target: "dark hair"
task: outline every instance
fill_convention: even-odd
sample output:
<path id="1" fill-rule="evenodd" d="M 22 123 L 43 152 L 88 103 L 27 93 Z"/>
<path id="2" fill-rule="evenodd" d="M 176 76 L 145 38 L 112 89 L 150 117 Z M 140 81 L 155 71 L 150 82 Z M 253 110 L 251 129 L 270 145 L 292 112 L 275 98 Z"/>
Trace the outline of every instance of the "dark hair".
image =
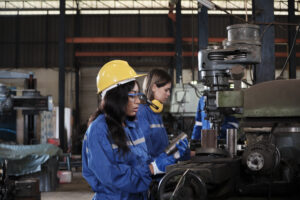
<path id="1" fill-rule="evenodd" d="M 100 106 L 95 113 L 91 116 L 89 120 L 89 124 L 97 118 L 101 113 L 105 114 L 106 124 L 107 122 L 109 133 L 109 139 L 113 141 L 118 147 L 118 152 L 124 154 L 130 150 L 127 144 L 127 137 L 124 130 L 123 124 L 126 119 L 126 109 L 128 102 L 128 94 L 134 87 L 137 81 L 132 81 L 125 84 L 120 85 L 117 87 L 112 89 L 107 92 L 104 98 L 104 102 L 103 107 Z"/>
<path id="2" fill-rule="evenodd" d="M 150 71 L 144 80 L 143 85 L 143 91 L 146 95 L 148 99 L 152 101 L 154 99 L 154 95 L 152 89 L 152 88 L 155 83 L 158 88 L 159 88 L 164 86 L 169 83 L 172 83 L 172 79 L 170 75 L 165 71 L 160 69 L 154 69 Z"/>

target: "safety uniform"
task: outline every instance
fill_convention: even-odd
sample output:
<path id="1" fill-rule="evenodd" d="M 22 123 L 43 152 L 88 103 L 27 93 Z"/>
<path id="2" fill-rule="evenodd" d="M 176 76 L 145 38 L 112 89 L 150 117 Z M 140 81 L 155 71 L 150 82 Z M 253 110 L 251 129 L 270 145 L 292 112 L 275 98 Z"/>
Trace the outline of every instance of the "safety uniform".
<path id="1" fill-rule="evenodd" d="M 195 123 L 192 134 L 191 139 L 194 140 L 200 140 L 201 138 L 201 130 L 203 129 L 205 130 L 210 129 L 210 125 L 209 121 L 204 118 L 206 118 L 206 114 L 204 110 L 205 102 L 205 98 L 203 95 L 199 100 L 195 119 Z"/>
<path id="2" fill-rule="evenodd" d="M 163 123 L 161 115 L 158 113 L 154 113 L 150 108 L 148 105 L 141 104 L 139 107 L 137 114 L 137 120 L 139 125 L 146 140 L 148 151 L 152 158 L 158 157 L 165 149 L 168 145 L 169 143 L 167 133 Z"/>
<path id="3" fill-rule="evenodd" d="M 206 118 L 206 114 L 204 110 L 205 104 L 205 98 L 203 95 L 199 100 L 197 110 L 195 119 L 195 123 L 192 134 L 191 139 L 194 140 L 201 140 L 201 131 L 202 129 L 206 130 L 211 129 L 211 126 L 209 121 L 204 118 Z M 220 135 L 217 137 L 220 139 L 226 138 L 226 130 L 229 129 L 233 129 L 231 128 L 237 129 L 239 125 L 238 126 L 238 122 L 236 118 L 231 116 L 226 116 L 221 126 Z"/>
<path id="4" fill-rule="evenodd" d="M 235 117 L 231 116 L 225 116 L 224 122 L 222 123 L 221 128 L 221 132 L 219 138 L 226 138 L 226 133 L 227 135 L 226 130 L 229 129 L 238 129 L 239 125 L 239 123 Z"/>
<path id="5" fill-rule="evenodd" d="M 147 190 L 151 181 L 151 173 L 148 164 L 150 163 L 150 159 L 145 142 L 145 138 L 138 127 L 136 122 L 130 121 L 126 121 L 126 125 L 124 128 L 126 134 L 129 139 L 127 143 L 130 149 L 130 151 L 123 156 L 117 152 L 119 147 L 111 142 L 113 141 L 109 139 L 108 128 L 105 120 L 105 116 L 101 113 L 93 122 L 89 127 L 85 135 L 83 142 L 82 154 L 83 176 L 91 186 L 95 193 L 93 200 L 147 200 Z"/>

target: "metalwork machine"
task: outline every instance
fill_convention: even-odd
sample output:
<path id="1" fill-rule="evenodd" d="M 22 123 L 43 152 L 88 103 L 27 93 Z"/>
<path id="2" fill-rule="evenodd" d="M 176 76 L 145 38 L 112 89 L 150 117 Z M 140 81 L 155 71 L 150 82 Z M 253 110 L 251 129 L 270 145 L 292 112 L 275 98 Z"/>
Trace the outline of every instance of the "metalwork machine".
<path id="1" fill-rule="evenodd" d="M 202 130 L 201 139 L 202 146 L 196 149 L 196 156 L 189 160 L 168 167 L 166 175 L 162 179 L 159 186 L 159 192 L 160 199 L 217 199 L 237 195 L 263 195 L 269 197 L 273 195 L 296 195 L 294 188 L 300 187 L 300 91 L 300 80 L 275 80 L 254 85 L 246 89 L 241 89 L 244 68 L 261 62 L 259 26 L 248 24 L 238 24 L 227 27 L 228 37 L 223 43 L 223 47 L 213 47 L 200 51 L 198 55 L 199 71 L 199 80 L 207 87 L 203 94 L 206 99 L 205 110 L 208 118 L 212 125 L 212 130 Z M 217 139 L 222 122 L 227 115 L 232 115 L 239 119 L 240 125 L 239 129 L 227 129 L 227 141 L 225 145 L 218 144 Z"/>
<path id="2" fill-rule="evenodd" d="M 52 96 L 44 96 L 40 95 L 40 92 L 36 90 L 36 80 L 34 77 L 33 73 L 23 73 L 7 71 L 0 71 L 0 79 L 24 79 L 25 85 L 24 90 L 22 90 L 22 95 L 18 95 L 14 94 L 12 90 L 5 85 L 0 83 L 0 115 L 5 116 L 9 115 L 14 110 L 22 110 L 24 117 L 24 144 L 29 144 L 36 143 L 35 138 L 36 140 L 36 127 L 35 123 L 36 119 L 36 115 L 41 111 L 46 110 L 52 110 L 53 106 L 52 102 Z"/>

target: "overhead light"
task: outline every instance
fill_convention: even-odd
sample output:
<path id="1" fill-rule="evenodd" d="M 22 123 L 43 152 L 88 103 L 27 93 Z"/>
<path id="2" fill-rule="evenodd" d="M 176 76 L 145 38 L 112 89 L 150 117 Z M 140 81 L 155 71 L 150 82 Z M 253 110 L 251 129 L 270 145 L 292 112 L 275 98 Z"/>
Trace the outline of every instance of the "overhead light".
<path id="1" fill-rule="evenodd" d="M 214 10 L 215 8 L 215 4 L 208 0 L 198 0 L 198 2 L 209 9 Z"/>

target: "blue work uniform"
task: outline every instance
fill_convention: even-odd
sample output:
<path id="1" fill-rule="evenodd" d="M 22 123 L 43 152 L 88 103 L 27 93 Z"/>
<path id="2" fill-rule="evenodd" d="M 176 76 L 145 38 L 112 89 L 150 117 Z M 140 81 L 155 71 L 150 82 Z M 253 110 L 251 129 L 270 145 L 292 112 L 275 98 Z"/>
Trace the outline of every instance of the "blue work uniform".
<path id="1" fill-rule="evenodd" d="M 206 118 L 206 114 L 204 110 L 205 104 L 205 97 L 203 96 L 199 99 L 198 103 L 196 115 L 195 119 L 195 123 L 192 134 L 191 139 L 194 140 L 200 140 L 201 138 L 201 131 L 202 129 L 206 130 L 211 128 L 210 125 L 209 121 L 204 118 Z"/>
<path id="2" fill-rule="evenodd" d="M 224 122 L 222 123 L 221 128 L 221 132 L 219 138 L 226 138 L 226 133 L 227 135 L 226 130 L 229 129 L 238 129 L 239 125 L 239 124 L 238 120 L 235 117 L 231 116 L 225 116 Z"/>
<path id="3" fill-rule="evenodd" d="M 205 104 L 205 98 L 203 95 L 199 100 L 197 110 L 195 119 L 195 123 L 192 134 L 191 139 L 194 140 L 201 140 L 201 131 L 202 129 L 206 130 L 211 129 L 211 126 L 209 121 L 204 118 L 206 118 L 206 114 L 204 110 Z M 225 116 L 224 122 L 222 123 L 221 127 L 220 134 L 217 138 L 222 139 L 226 138 L 226 130 L 229 129 L 233 129 L 231 128 L 237 129 L 239 125 L 237 120 L 235 117 L 231 116 Z"/>
<path id="4" fill-rule="evenodd" d="M 108 132 L 108 128 L 106 123 L 105 116 L 101 113 L 93 122 L 89 127 L 84 137 L 82 151 L 82 174 L 92 188 L 95 193 L 93 200 L 147 200 L 147 190 L 151 182 L 151 173 L 148 165 L 150 162 L 150 157 L 147 151 L 147 147 L 145 143 L 145 139 L 142 133 L 138 127 L 136 121 L 126 121 L 125 132 L 129 139 L 127 143 L 130 149 L 130 151 L 123 156 L 118 152 L 118 146 L 109 139 Z"/>
<path id="5" fill-rule="evenodd" d="M 137 114 L 137 119 L 139 126 L 141 129 L 145 137 L 148 150 L 148 151 L 152 158 L 158 157 L 165 149 L 168 145 L 169 143 L 167 133 L 163 123 L 161 115 L 159 113 L 155 113 L 150 109 L 149 105 L 143 104 L 142 103 L 139 107 Z"/>

